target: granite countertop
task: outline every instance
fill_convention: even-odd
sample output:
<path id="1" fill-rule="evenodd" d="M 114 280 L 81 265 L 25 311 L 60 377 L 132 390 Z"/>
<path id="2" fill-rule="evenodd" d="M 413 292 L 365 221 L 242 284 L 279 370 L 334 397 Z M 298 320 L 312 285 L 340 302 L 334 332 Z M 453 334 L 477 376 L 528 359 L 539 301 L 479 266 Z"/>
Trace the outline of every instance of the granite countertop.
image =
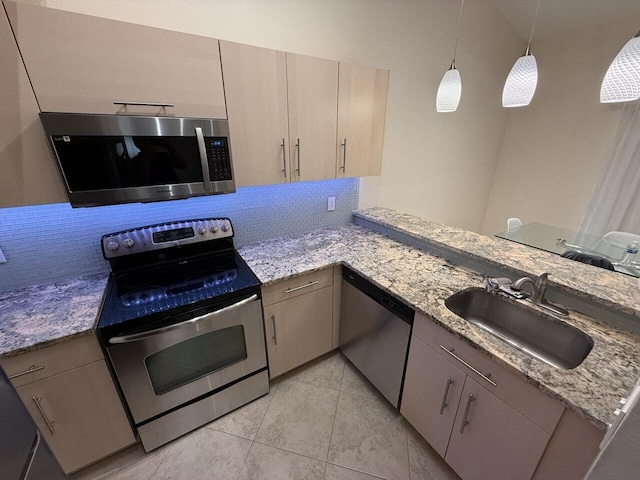
<path id="1" fill-rule="evenodd" d="M 0 358 L 18 355 L 36 349 L 64 341 L 70 338 L 92 332 L 106 284 L 107 274 L 96 274 L 45 285 L 34 286 L 0 294 Z"/>
<path id="2" fill-rule="evenodd" d="M 297 236 L 272 240 L 239 248 L 240 253 L 264 284 L 268 284 L 342 263 L 353 268 L 377 285 L 422 313 L 433 318 L 439 324 L 460 338 L 488 353 L 500 364 L 524 377 L 528 382 L 588 419 L 600 429 L 605 429 L 620 398 L 628 395 L 640 372 L 640 360 L 636 354 L 640 349 L 640 337 L 608 326 L 574 311 L 566 321 L 589 334 L 595 343 L 592 351 L 582 364 L 572 370 L 560 370 L 543 363 L 509 346 L 452 313 L 444 304 L 444 300 L 457 291 L 482 285 L 482 276 L 478 273 L 401 243 L 361 226 L 349 225 L 329 230 L 320 230 Z M 458 230 L 458 240 L 462 242 L 462 237 Z"/>
<path id="3" fill-rule="evenodd" d="M 455 292 L 482 285 L 482 275 L 358 225 L 348 225 L 336 228 L 319 230 L 296 236 L 280 238 L 242 247 L 237 249 L 264 285 L 299 275 L 341 264 L 350 266 L 379 286 L 467 342 L 488 353 L 500 364 L 521 375 L 530 383 L 588 419 L 603 430 L 617 406 L 619 398 L 626 396 L 639 376 L 640 360 L 635 352 L 640 351 L 640 337 L 608 326 L 574 311 L 566 321 L 588 333 L 594 341 L 594 347 L 584 362 L 573 370 L 559 370 L 531 358 L 465 321 L 447 309 L 443 301 Z M 13 356 L 92 331 L 107 280 L 107 274 L 98 274 L 49 285 L 37 286 L 0 294 L 0 357 Z M 420 219 L 385 209 L 378 208 L 356 213 L 359 217 L 473 256 L 495 262 L 498 257 L 506 265 L 531 274 L 552 271 L 556 283 L 570 289 L 583 288 L 588 298 L 596 297 L 603 302 L 618 305 L 618 299 L 626 311 L 638 311 L 632 300 L 623 301 L 628 279 L 619 274 L 602 271 L 603 280 L 584 276 L 584 285 L 573 280 L 566 266 L 554 265 L 550 254 Z M 615 289 L 615 293 L 606 294 L 607 288 Z M 585 267 L 575 261 L 577 270 Z"/>

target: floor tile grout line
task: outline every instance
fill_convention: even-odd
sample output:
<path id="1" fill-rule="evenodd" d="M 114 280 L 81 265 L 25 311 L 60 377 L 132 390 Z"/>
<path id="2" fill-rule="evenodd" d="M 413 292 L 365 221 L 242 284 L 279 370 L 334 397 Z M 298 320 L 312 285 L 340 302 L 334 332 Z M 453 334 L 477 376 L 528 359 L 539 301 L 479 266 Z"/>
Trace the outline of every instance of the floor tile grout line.
<path id="1" fill-rule="evenodd" d="M 254 440 L 249 441 L 251 442 L 244 457 L 239 469 L 237 471 L 235 477 L 234 475 L 234 480 L 237 480 L 242 470 L 246 463 L 246 460 L 255 442 Z"/>
<path id="2" fill-rule="evenodd" d="M 147 480 L 151 480 L 155 474 L 158 470 L 160 466 L 166 459 L 169 454 L 174 447 L 176 443 L 172 443 L 167 449 L 167 452 L 163 455 L 161 460 L 160 460 L 151 474 L 148 478 Z M 146 450 L 145 453 L 146 455 Z"/>
<path id="3" fill-rule="evenodd" d="M 269 444 L 262 442 L 258 440 L 254 440 L 254 444 L 255 443 L 272 448 L 274 448 L 284 452 L 292 454 L 297 455 L 310 459 L 320 462 L 327 463 L 327 460 L 322 460 L 312 456 L 305 454 L 288 450 L 284 448 Z"/>
<path id="4" fill-rule="evenodd" d="M 378 476 L 380 475 L 373 474 L 358 470 L 352 467 L 349 467 L 342 465 L 330 462 L 327 462 L 328 465 L 336 466 L 344 469 L 369 476 L 376 479 L 383 480 L 389 480 L 384 477 Z"/>

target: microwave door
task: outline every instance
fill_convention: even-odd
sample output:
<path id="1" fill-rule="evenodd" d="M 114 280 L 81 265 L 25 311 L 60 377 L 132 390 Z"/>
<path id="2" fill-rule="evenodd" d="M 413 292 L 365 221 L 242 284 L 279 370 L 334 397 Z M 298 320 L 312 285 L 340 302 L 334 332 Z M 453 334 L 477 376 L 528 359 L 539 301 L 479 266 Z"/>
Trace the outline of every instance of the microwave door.
<path id="1" fill-rule="evenodd" d="M 209 169 L 209 165 L 205 143 L 204 135 L 202 127 L 195 127 L 195 133 L 198 146 L 199 154 L 203 177 L 204 190 L 211 193 L 212 187 Z"/>

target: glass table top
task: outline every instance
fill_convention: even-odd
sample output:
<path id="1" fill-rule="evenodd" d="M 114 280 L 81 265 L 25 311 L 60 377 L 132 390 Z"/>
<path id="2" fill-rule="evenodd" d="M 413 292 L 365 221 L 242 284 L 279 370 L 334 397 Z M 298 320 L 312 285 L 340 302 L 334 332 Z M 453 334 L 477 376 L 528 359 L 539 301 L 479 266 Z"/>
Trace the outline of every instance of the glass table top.
<path id="1" fill-rule="evenodd" d="M 631 265 L 621 265 L 620 260 L 624 253 L 624 248 L 619 247 L 612 244 L 602 237 L 591 235 L 576 231 L 535 222 L 533 222 L 513 230 L 506 231 L 495 234 L 496 237 L 508 240 L 542 250 L 559 255 L 569 250 L 604 257 L 612 263 L 616 271 L 636 277 L 640 277 L 640 254 L 635 258 Z"/>

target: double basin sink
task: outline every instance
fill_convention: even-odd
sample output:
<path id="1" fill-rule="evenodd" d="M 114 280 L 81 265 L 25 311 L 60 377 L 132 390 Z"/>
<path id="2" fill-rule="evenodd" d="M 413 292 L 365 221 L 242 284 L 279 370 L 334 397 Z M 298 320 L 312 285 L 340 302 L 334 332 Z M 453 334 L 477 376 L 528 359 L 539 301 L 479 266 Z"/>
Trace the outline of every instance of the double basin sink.
<path id="1" fill-rule="evenodd" d="M 529 355 L 557 368 L 569 370 L 581 364 L 593 347 L 593 340 L 582 331 L 560 320 L 529 307 L 506 299 L 478 288 L 458 292 L 444 301 L 447 308 L 459 316 L 510 345 Z"/>

